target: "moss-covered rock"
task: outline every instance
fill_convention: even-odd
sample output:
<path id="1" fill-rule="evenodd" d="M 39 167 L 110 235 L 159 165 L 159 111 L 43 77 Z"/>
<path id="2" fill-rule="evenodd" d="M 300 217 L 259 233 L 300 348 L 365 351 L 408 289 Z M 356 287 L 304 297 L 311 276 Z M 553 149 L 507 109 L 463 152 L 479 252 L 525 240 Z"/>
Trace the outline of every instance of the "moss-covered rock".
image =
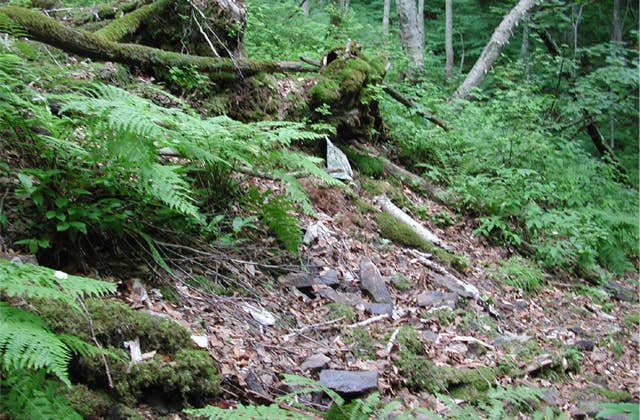
<path id="1" fill-rule="evenodd" d="M 348 158 L 353 167 L 363 175 L 373 178 L 381 178 L 384 174 L 384 166 L 380 160 L 363 153 L 358 152 L 349 147 L 343 147 L 342 150 Z"/>
<path id="2" fill-rule="evenodd" d="M 122 302 L 98 299 L 88 299 L 85 304 L 94 326 L 94 330 L 97 340 L 106 347 L 122 348 L 123 342 L 139 338 L 142 352 L 155 351 L 166 354 L 173 354 L 179 350 L 184 349 L 195 348 L 188 330 L 172 321 L 148 314 L 142 311 L 135 311 Z M 87 341 L 91 341 L 91 332 L 87 320 L 83 314 L 72 310 L 66 305 L 54 301 L 51 301 L 37 305 L 39 312 L 54 332 L 72 334 L 77 336 Z"/>
<path id="3" fill-rule="evenodd" d="M 486 393 L 496 382 L 496 372 L 490 368 L 463 369 L 449 366 L 437 366 L 425 356 L 424 347 L 416 330 L 411 327 L 403 327 L 399 332 L 396 339 L 400 349 L 400 355 L 394 362 L 401 370 L 409 387 L 418 390 L 423 390 L 433 393 L 441 393 L 446 392 L 457 398 L 473 401 L 483 397 Z"/>
<path id="4" fill-rule="evenodd" d="M 106 350 L 106 357 L 110 375 L 114 388 L 112 393 L 116 401 L 132 406 L 144 401 L 152 395 L 171 409 L 179 410 L 185 405 L 201 406 L 218 392 L 219 378 L 215 362 L 206 350 L 197 349 L 190 337 L 190 332 L 175 322 L 139 311 L 134 311 L 121 302 L 94 299 L 84 302 L 91 319 L 96 338 Z M 101 355 L 89 354 L 73 359 L 69 373 L 73 382 L 86 384 L 91 390 L 78 389 L 74 397 L 79 409 L 91 410 L 91 404 L 97 404 L 96 410 L 104 408 L 105 403 L 99 397 L 91 398 L 88 392 L 108 389 L 108 380 Z M 91 342 L 91 331 L 87 317 L 53 301 L 39 303 L 35 305 L 42 317 L 55 332 L 74 335 Z M 129 363 L 129 355 L 123 346 L 124 341 L 139 339 L 142 353 L 155 351 L 156 355 L 150 360 L 133 364 Z"/>

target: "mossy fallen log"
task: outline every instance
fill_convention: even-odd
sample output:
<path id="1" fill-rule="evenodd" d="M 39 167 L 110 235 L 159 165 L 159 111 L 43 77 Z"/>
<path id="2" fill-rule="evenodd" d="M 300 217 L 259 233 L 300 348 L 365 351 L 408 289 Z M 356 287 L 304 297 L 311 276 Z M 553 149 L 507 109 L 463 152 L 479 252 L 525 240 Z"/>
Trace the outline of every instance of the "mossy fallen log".
<path id="1" fill-rule="evenodd" d="M 135 33 L 142 23 L 154 17 L 165 9 L 171 2 L 171 0 L 158 0 L 150 4 L 143 6 L 120 18 L 113 21 L 93 34 L 101 37 L 106 40 L 120 42 L 126 37 Z"/>
<path id="2" fill-rule="evenodd" d="M 242 77 L 262 72 L 270 73 L 279 72 L 303 72 L 316 70 L 298 62 L 263 60 L 252 60 L 193 56 L 162 50 L 141 45 L 120 43 L 107 40 L 97 35 L 68 27 L 40 13 L 25 8 L 13 6 L 0 6 L 0 13 L 7 16 L 33 39 L 58 48 L 68 52 L 99 60 L 110 61 L 138 67 L 153 74 L 168 67 L 187 67 L 194 66 L 198 71 L 209 74 L 214 78 L 219 75 L 226 78 L 230 76 Z"/>

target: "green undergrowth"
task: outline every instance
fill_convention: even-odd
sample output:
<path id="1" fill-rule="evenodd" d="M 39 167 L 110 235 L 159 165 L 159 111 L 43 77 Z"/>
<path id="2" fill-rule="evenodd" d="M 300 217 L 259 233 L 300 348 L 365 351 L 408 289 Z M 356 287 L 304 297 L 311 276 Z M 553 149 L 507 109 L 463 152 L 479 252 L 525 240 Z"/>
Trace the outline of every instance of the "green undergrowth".
<path id="1" fill-rule="evenodd" d="M 363 175 L 372 178 L 381 178 L 384 173 L 384 167 L 381 161 L 366 154 L 356 151 L 349 147 L 341 147 L 343 151 L 348 158 L 353 167 Z"/>
<path id="2" fill-rule="evenodd" d="M 545 281 L 545 274 L 535 263 L 518 256 L 514 256 L 499 262 L 494 274 L 495 279 L 522 290 L 526 293 L 532 293 L 538 291 L 543 285 Z"/>

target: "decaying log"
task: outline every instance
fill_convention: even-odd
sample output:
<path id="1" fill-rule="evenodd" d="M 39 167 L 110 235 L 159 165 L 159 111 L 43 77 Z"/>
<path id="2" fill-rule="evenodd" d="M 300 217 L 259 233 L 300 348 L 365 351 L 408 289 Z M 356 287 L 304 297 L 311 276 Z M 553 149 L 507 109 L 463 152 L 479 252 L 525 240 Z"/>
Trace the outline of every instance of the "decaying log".
<path id="1" fill-rule="evenodd" d="M 383 165 L 385 172 L 395 178 L 402 182 L 407 182 L 409 186 L 422 193 L 428 194 L 429 199 L 445 206 L 449 206 L 450 204 L 440 197 L 444 196 L 444 191 L 438 187 L 428 182 L 423 178 L 394 163 L 371 146 L 359 143 L 355 143 L 354 146 L 360 151 L 371 155 L 380 161 Z"/>
<path id="2" fill-rule="evenodd" d="M 127 36 L 132 35 L 136 32 L 142 23 L 154 17 L 164 10 L 171 2 L 171 0 L 158 0 L 150 4 L 143 6 L 120 18 L 113 21 L 106 26 L 94 33 L 94 34 L 103 38 L 106 40 L 118 42 L 123 40 Z"/>
<path id="3" fill-rule="evenodd" d="M 263 60 L 254 60 L 206 57 L 202 56 L 192 56 L 134 44 L 123 44 L 106 40 L 100 36 L 68 27 L 40 13 L 16 6 L 0 6 L 0 13 L 5 14 L 30 35 L 33 39 L 61 49 L 68 52 L 99 60 L 111 61 L 127 65 L 137 66 L 153 73 L 159 68 L 195 66 L 199 72 L 209 73 L 213 77 L 219 76 L 225 78 L 251 75 L 261 72 L 271 73 L 278 72 L 304 72 L 316 70 L 298 62 Z"/>
<path id="4" fill-rule="evenodd" d="M 394 99 L 406 107 L 412 109 L 418 109 L 419 107 L 417 103 L 392 87 L 385 83 L 382 83 L 382 85 L 386 93 L 387 93 Z M 429 121 L 440 127 L 446 131 L 450 131 L 450 127 L 442 120 L 435 116 L 427 112 L 418 110 L 419 114 Z"/>
<path id="5" fill-rule="evenodd" d="M 408 226 L 419 236 L 424 240 L 448 251 L 452 249 L 433 233 L 427 229 L 402 210 L 392 203 L 390 199 L 384 195 L 379 196 L 375 197 L 374 202 L 380 206 L 382 210 L 392 216 L 400 222 Z"/>

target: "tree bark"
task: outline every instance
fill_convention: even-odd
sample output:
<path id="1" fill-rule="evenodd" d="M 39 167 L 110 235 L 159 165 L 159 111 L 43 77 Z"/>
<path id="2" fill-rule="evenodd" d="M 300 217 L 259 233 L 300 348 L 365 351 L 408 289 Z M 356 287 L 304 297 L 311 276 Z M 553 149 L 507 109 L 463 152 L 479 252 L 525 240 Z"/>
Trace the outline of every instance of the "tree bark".
<path id="1" fill-rule="evenodd" d="M 391 0 L 384 0 L 383 12 L 382 27 L 383 36 L 386 37 L 389 35 L 389 24 L 390 10 Z"/>
<path id="2" fill-rule="evenodd" d="M 535 6 L 537 0 L 520 0 L 516 6 L 505 16 L 500 24 L 495 30 L 489 42 L 485 47 L 481 55 L 476 62 L 465 80 L 452 95 L 452 99 L 468 99 L 470 93 L 473 88 L 479 86 L 482 82 L 499 55 L 503 48 L 509 41 L 515 28 L 523 17 Z"/>
<path id="3" fill-rule="evenodd" d="M 445 5 L 445 49 L 446 53 L 445 76 L 445 80 L 448 81 L 453 75 L 454 58 L 453 39 L 453 0 L 446 0 Z"/>
<path id="4" fill-rule="evenodd" d="M 418 20 L 418 11 L 415 0 L 396 0 L 396 7 L 398 16 L 402 47 L 405 51 L 413 69 L 421 69 L 424 65 L 424 44 L 421 37 Z"/>
<path id="5" fill-rule="evenodd" d="M 304 16 L 307 17 L 309 16 L 310 10 L 310 4 L 309 0 L 303 0 L 301 4 L 301 7 L 303 11 Z"/>
<path id="6" fill-rule="evenodd" d="M 134 44 L 124 44 L 106 40 L 98 35 L 70 28 L 40 13 L 16 6 L 0 6 L 0 13 L 5 14 L 29 34 L 33 39 L 61 49 L 68 52 L 94 59 L 117 62 L 122 64 L 137 66 L 154 74 L 160 69 L 165 69 L 173 66 L 178 67 L 195 66 L 198 71 L 225 78 L 234 77 L 242 77 L 260 72 L 272 73 L 277 72 L 303 72 L 316 70 L 298 62 L 283 62 L 268 60 L 255 60 L 220 58 L 187 55 Z"/>
<path id="7" fill-rule="evenodd" d="M 620 12 L 620 0 L 614 0 L 613 9 L 613 33 L 612 40 L 618 43 L 622 43 L 623 39 L 623 27 Z"/>

